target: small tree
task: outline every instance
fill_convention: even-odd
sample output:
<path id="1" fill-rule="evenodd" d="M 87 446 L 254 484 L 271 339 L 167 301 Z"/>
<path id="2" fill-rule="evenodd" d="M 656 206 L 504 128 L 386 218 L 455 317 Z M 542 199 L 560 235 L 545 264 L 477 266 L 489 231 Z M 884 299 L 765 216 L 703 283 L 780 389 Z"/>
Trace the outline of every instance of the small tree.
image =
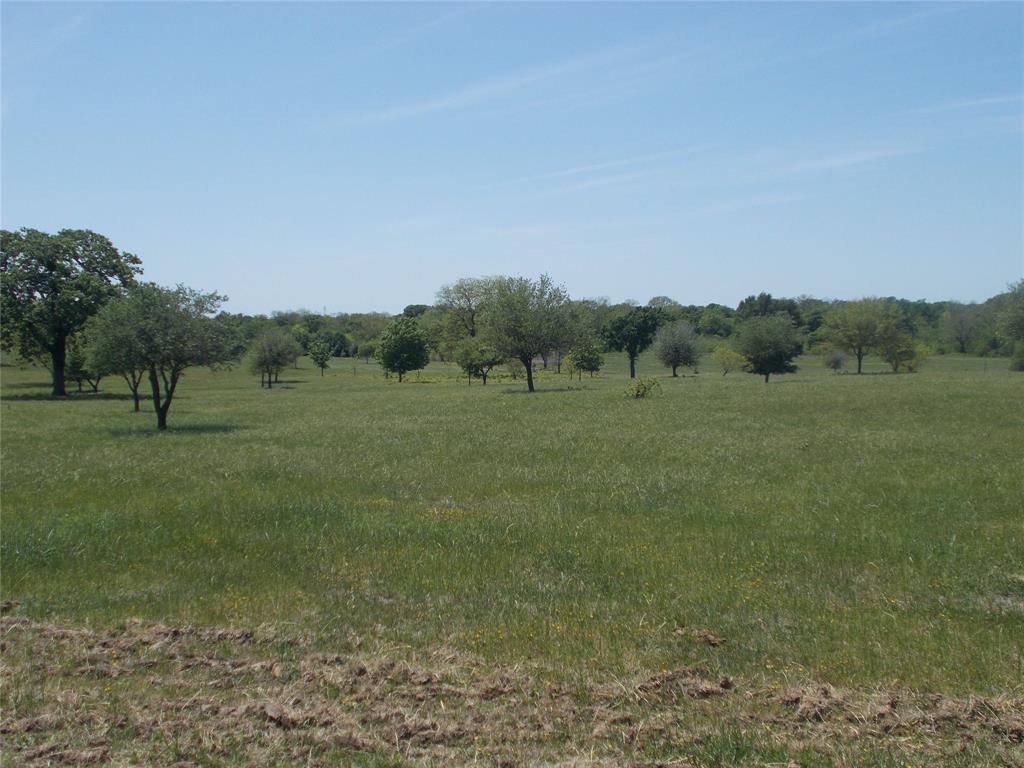
<path id="1" fill-rule="evenodd" d="M 572 368 L 581 380 L 583 372 L 588 372 L 592 378 L 595 373 L 599 372 L 604 363 L 604 358 L 599 344 L 594 338 L 587 336 L 577 341 L 570 352 L 569 358 Z"/>
<path id="2" fill-rule="evenodd" d="M 825 367 L 837 373 L 844 368 L 846 361 L 845 355 L 842 351 L 833 349 L 827 352 L 824 357 L 824 363 Z"/>
<path id="3" fill-rule="evenodd" d="M 314 363 L 321 371 L 322 377 L 326 368 L 329 367 L 329 361 L 332 355 L 332 351 L 331 347 L 326 340 L 319 338 L 309 345 L 309 353 L 310 357 Z"/>
<path id="4" fill-rule="evenodd" d="M 788 313 L 766 316 L 754 316 L 742 323 L 739 328 L 737 344 L 739 352 L 746 358 L 746 368 L 749 372 L 764 376 L 765 384 L 769 381 L 770 375 L 794 372 L 798 367 L 791 361 L 802 352 L 802 343 Z"/>
<path id="5" fill-rule="evenodd" d="M 477 337 L 465 337 L 455 349 L 455 361 L 467 375 L 470 385 L 473 377 L 481 378 L 483 385 L 486 385 L 488 376 L 492 369 L 505 362 L 505 358 L 499 355 L 495 349 L 483 342 Z"/>
<path id="6" fill-rule="evenodd" d="M 564 309 L 567 302 L 567 296 L 563 288 L 555 285 L 548 275 L 542 275 L 536 282 L 520 277 L 494 277 L 484 318 L 484 338 L 503 358 L 513 358 L 519 361 L 525 369 L 528 391 L 534 393 L 533 362 L 535 358 L 558 346 L 565 337 Z"/>
<path id="7" fill-rule="evenodd" d="M 947 305 L 943 320 L 943 330 L 945 338 L 955 344 L 959 352 L 964 353 L 968 352 L 968 346 L 977 334 L 979 323 L 979 311 L 977 305 L 951 302 Z"/>
<path id="8" fill-rule="evenodd" d="M 377 359 L 384 370 L 390 373 L 397 373 L 401 383 L 405 373 L 424 368 L 429 362 L 429 353 L 426 339 L 418 324 L 414 319 L 398 315 L 382 333 L 377 351 Z"/>
<path id="9" fill-rule="evenodd" d="M 97 392 L 100 381 L 107 372 L 104 368 L 92 365 L 87 355 L 87 340 L 84 333 L 76 333 L 67 340 L 67 348 L 65 375 L 67 379 L 76 382 L 79 394 L 83 391 L 83 382 L 89 383 L 92 392 Z"/>
<path id="10" fill-rule="evenodd" d="M 905 317 L 898 307 L 893 304 L 886 304 L 881 309 L 879 314 L 876 347 L 878 355 L 889 364 L 893 372 L 897 373 L 901 367 L 913 360 L 917 353 L 916 344 Z"/>
<path id="11" fill-rule="evenodd" d="M 854 355 L 857 361 L 857 373 L 862 374 L 862 363 L 864 358 L 877 342 L 882 303 L 876 299 L 862 299 L 855 301 L 843 302 L 832 309 L 827 315 L 826 326 L 832 339 L 838 346 Z"/>
<path id="12" fill-rule="evenodd" d="M 673 378 L 677 376 L 677 370 L 679 366 L 695 367 L 699 362 L 700 350 L 700 340 L 690 324 L 683 320 L 679 320 L 659 329 L 655 337 L 654 344 L 655 351 L 660 361 L 667 367 L 671 368 Z"/>
<path id="13" fill-rule="evenodd" d="M 717 346 L 710 356 L 713 364 L 721 369 L 724 376 L 734 370 L 739 370 L 746 364 L 746 358 L 726 343 Z"/>
<path id="14" fill-rule="evenodd" d="M 106 371 L 122 376 L 128 385 L 133 397 L 135 413 L 140 411 L 140 386 L 147 372 L 147 364 L 141 339 L 137 330 L 144 318 L 135 317 L 141 306 L 139 301 L 115 301 L 107 304 L 86 326 L 89 340 L 87 351 L 88 363 L 93 369 Z"/>
<path id="15" fill-rule="evenodd" d="M 377 341 L 366 341 L 359 345 L 358 349 L 358 353 L 363 359 L 368 364 L 371 359 L 375 359 L 377 351 L 378 345 Z"/>
<path id="16" fill-rule="evenodd" d="M 145 367 L 150 382 L 158 430 L 166 430 L 168 412 L 181 377 L 188 368 L 196 366 L 215 366 L 234 359 L 237 347 L 233 331 L 225 321 L 212 316 L 225 298 L 215 293 L 203 293 L 181 286 L 170 289 L 151 284 L 142 284 L 132 289 L 127 297 L 115 300 L 101 310 L 101 315 L 109 312 L 123 319 L 126 326 L 122 329 L 139 356 L 136 360 Z M 109 317 L 96 328 L 111 327 Z"/>
<path id="17" fill-rule="evenodd" d="M 661 322 L 662 312 L 660 308 L 645 306 L 631 308 L 628 312 L 610 321 L 604 330 L 605 337 L 610 349 L 617 351 L 626 351 L 629 360 L 630 378 L 636 378 L 636 360 L 640 353 L 650 347 Z"/>
<path id="18" fill-rule="evenodd" d="M 249 365 L 251 372 L 260 374 L 260 386 L 270 388 L 283 369 L 301 355 L 301 346 L 291 333 L 279 328 L 269 328 L 256 337 L 250 346 L 249 353 Z"/>

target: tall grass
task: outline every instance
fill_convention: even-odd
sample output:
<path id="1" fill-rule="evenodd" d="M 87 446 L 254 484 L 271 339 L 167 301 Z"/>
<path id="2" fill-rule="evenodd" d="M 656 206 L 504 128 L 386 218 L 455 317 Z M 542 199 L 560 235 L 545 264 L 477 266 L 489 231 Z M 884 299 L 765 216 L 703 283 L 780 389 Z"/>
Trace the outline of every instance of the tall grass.
<path id="1" fill-rule="evenodd" d="M 811 678 L 856 685 L 904 684 L 943 691 L 991 693 L 1024 690 L 1024 378 L 995 362 L 954 356 L 934 359 L 914 375 L 834 375 L 812 358 L 794 375 L 771 379 L 703 370 L 674 380 L 645 357 L 640 372 L 662 375 L 660 396 L 640 401 L 625 398 L 625 360 L 613 355 L 605 373 L 595 379 L 543 374 L 533 396 L 519 380 L 468 387 L 453 368 L 438 364 L 398 385 L 361 361 L 335 360 L 324 377 L 307 362 L 268 392 L 245 372 L 189 372 L 170 411 L 170 431 L 158 435 L 151 410 L 135 415 L 123 383 L 105 379 L 101 394 L 51 401 L 40 370 L 2 370 L 2 597 L 21 601 L 27 614 L 103 624 L 134 617 L 215 624 L 281 623 L 338 650 L 374 638 L 420 647 L 445 642 L 496 660 L 536 659 L 570 675 L 697 663 L 728 674 L 770 679 Z M 725 640 L 717 648 L 700 641 L 692 629 L 707 629 Z"/>

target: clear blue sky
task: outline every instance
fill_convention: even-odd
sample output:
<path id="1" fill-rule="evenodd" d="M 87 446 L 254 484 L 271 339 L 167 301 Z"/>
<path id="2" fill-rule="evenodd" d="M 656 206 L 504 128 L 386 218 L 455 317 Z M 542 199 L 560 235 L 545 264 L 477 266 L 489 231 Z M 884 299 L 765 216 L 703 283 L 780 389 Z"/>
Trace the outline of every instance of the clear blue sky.
<path id="1" fill-rule="evenodd" d="M 639 300 L 665 294 L 685 303 L 734 303 L 747 294 L 985 299 L 1024 273 L 1023 4 L 380 4 L 298 3 L 22 4 L 2 3 L 2 226 L 91 228 L 142 257 L 148 280 L 227 292 L 232 311 L 257 312 L 303 307 L 329 311 L 400 310 L 406 303 L 431 303 L 438 286 L 464 276 L 549 273 L 575 296 Z"/>

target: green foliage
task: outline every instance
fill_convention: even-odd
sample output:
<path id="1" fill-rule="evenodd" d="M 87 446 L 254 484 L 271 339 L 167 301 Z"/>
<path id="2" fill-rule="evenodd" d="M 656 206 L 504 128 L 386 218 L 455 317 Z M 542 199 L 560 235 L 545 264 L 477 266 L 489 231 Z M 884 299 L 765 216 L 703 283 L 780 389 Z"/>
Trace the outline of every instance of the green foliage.
<path id="1" fill-rule="evenodd" d="M 482 313 L 492 298 L 496 284 L 503 278 L 463 278 L 450 285 L 441 286 L 436 296 L 438 307 L 444 311 L 447 323 L 447 335 L 451 340 L 456 341 L 467 336 L 476 336 L 480 329 Z"/>
<path id="2" fill-rule="evenodd" d="M 701 350 L 700 340 L 692 326 L 684 320 L 680 320 L 661 327 L 657 332 L 654 342 L 655 353 L 662 364 L 671 369 L 673 378 L 677 376 L 677 368 L 681 366 L 696 367 L 699 361 Z"/>
<path id="3" fill-rule="evenodd" d="M 567 335 L 564 321 L 567 299 L 565 288 L 555 285 L 548 275 L 542 275 L 536 282 L 522 277 L 501 277 L 492 279 L 482 335 L 501 357 L 520 360 L 525 370 L 529 392 L 534 392 L 533 360 L 564 343 Z"/>
<path id="4" fill-rule="evenodd" d="M 918 353 L 917 346 L 907 319 L 897 304 L 887 302 L 882 305 L 878 314 L 878 321 L 875 348 L 879 357 L 889 364 L 893 372 L 898 372 L 900 368 L 913 361 Z"/>
<path id="5" fill-rule="evenodd" d="M 741 321 L 748 320 L 754 317 L 764 317 L 784 313 L 789 315 L 793 324 L 797 326 L 804 325 L 799 305 L 796 300 L 774 298 L 770 293 L 762 292 L 756 296 L 752 295 L 742 300 L 737 307 L 736 316 Z"/>
<path id="6" fill-rule="evenodd" d="M 644 399 L 658 394 L 661 390 L 659 381 L 653 377 L 635 377 L 631 379 L 624 392 L 627 397 L 633 399 Z"/>
<path id="7" fill-rule="evenodd" d="M 397 374 L 401 382 L 405 373 L 423 368 L 430 362 L 426 338 L 415 320 L 404 316 L 397 316 L 383 332 L 376 350 L 376 357 L 386 372 Z"/>
<path id="8" fill-rule="evenodd" d="M 593 336 L 587 335 L 578 339 L 570 352 L 568 359 L 571 372 L 576 372 L 581 379 L 582 373 L 587 372 L 592 376 L 600 371 L 605 360 L 598 342 Z"/>
<path id="9" fill-rule="evenodd" d="M 319 338 L 310 344 L 308 352 L 311 359 L 320 370 L 322 376 L 326 367 L 329 367 L 329 362 L 332 356 L 332 349 L 328 341 L 322 338 Z"/>
<path id="10" fill-rule="evenodd" d="M 254 339 L 249 349 L 249 368 L 251 372 L 260 375 L 260 385 L 272 388 L 273 381 L 286 366 L 294 364 L 302 352 L 301 346 L 291 332 L 278 328 L 269 328 Z"/>
<path id="11" fill-rule="evenodd" d="M 485 386 L 492 369 L 505 362 L 505 358 L 498 354 L 496 350 L 477 337 L 465 337 L 454 350 L 455 361 L 466 374 L 470 382 L 475 378 L 480 378 Z"/>
<path id="12" fill-rule="evenodd" d="M 724 376 L 730 372 L 736 370 L 741 370 L 746 363 L 746 358 L 727 343 L 722 343 L 715 348 L 711 355 L 711 360 L 714 365 L 721 370 Z"/>
<path id="13" fill-rule="evenodd" d="M 366 362 L 376 358 L 378 346 L 378 340 L 369 340 L 359 345 L 358 352 L 359 356 Z"/>
<path id="14" fill-rule="evenodd" d="M 879 324 L 882 312 L 883 303 L 876 299 L 861 299 L 856 301 L 843 302 L 836 305 L 826 314 L 826 327 L 832 340 L 837 346 L 853 355 L 857 360 L 857 374 L 862 373 L 863 360 L 877 343 Z"/>
<path id="15" fill-rule="evenodd" d="M 746 358 L 746 369 L 751 373 L 762 375 L 767 383 L 771 374 L 781 374 L 794 372 L 798 368 L 792 361 L 802 352 L 802 342 L 789 314 L 780 313 L 776 315 L 766 316 L 754 316 L 742 323 L 738 329 L 737 349 Z"/>
<path id="16" fill-rule="evenodd" d="M 904 360 L 904 364 L 908 372 L 916 372 L 931 355 L 931 351 L 930 347 L 922 342 L 918 341 L 913 343 L 913 354 Z"/>
<path id="17" fill-rule="evenodd" d="M 612 319 L 604 329 L 604 336 L 609 349 L 626 352 L 630 363 L 630 377 L 635 378 L 635 363 L 638 356 L 651 345 L 664 316 L 660 307 L 647 307 L 634 307 L 625 313 Z"/>
<path id="18" fill-rule="evenodd" d="M 79 332 L 70 337 L 67 342 L 67 350 L 65 366 L 66 379 L 76 382 L 79 393 L 83 391 L 83 383 L 88 383 L 93 392 L 97 391 L 101 379 L 110 371 L 97 365 L 87 356 L 87 338 L 85 332 Z"/>
<path id="19" fill-rule="evenodd" d="M 65 361 L 68 341 L 108 301 L 134 282 L 141 262 L 135 255 L 117 250 L 108 238 L 88 230 L 62 230 L 54 235 L 32 229 L 15 231 L 0 230 L 0 312 L 3 317 L 0 339 L 4 349 L 17 349 L 22 357 L 47 363 L 51 371 L 53 396 L 65 396 Z"/>
<path id="20" fill-rule="evenodd" d="M 131 363 L 145 369 L 149 377 L 158 430 L 166 429 L 168 412 L 181 376 L 188 368 L 196 366 L 212 367 L 231 361 L 236 355 L 237 339 L 230 324 L 212 316 L 226 298 L 216 293 L 202 293 L 180 285 L 172 289 L 145 283 L 131 288 L 126 296 L 110 302 L 101 309 L 90 331 L 97 346 L 109 346 L 122 340 L 131 351 Z M 104 335 L 116 327 L 118 334 L 112 339 Z"/>

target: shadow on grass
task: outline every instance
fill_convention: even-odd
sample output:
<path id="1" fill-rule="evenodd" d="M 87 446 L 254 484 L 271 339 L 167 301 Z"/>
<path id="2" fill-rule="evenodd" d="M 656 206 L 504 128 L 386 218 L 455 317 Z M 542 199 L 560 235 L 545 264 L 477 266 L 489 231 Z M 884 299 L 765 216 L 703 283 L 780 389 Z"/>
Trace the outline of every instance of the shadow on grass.
<path id="1" fill-rule="evenodd" d="M 75 392 L 63 397 L 55 396 L 47 393 L 9 395 L 0 395 L 0 400 L 9 401 L 46 401 L 69 402 L 81 402 L 98 400 L 105 401 L 133 401 L 133 397 L 130 393 L 120 394 L 102 392 L 96 393 L 79 393 Z M 148 402 L 150 398 L 142 397 L 139 402 Z"/>
<path id="2" fill-rule="evenodd" d="M 502 391 L 503 394 L 517 395 L 548 394 L 565 394 L 573 392 L 579 392 L 584 391 L 587 387 L 576 386 L 572 386 L 556 388 L 537 388 L 532 394 L 523 384 L 523 388 L 504 388 Z"/>
<path id="3" fill-rule="evenodd" d="M 52 386 L 51 382 L 45 381 L 39 382 L 21 382 L 6 384 L 4 388 L 11 389 L 48 389 Z"/>
<path id="4" fill-rule="evenodd" d="M 197 424 L 176 426 L 170 419 L 167 430 L 161 432 L 156 427 L 154 418 L 145 426 L 119 427 L 106 429 L 107 433 L 113 436 L 135 436 L 144 437 L 165 434 L 224 434 L 247 430 L 249 427 L 229 424 Z"/>

